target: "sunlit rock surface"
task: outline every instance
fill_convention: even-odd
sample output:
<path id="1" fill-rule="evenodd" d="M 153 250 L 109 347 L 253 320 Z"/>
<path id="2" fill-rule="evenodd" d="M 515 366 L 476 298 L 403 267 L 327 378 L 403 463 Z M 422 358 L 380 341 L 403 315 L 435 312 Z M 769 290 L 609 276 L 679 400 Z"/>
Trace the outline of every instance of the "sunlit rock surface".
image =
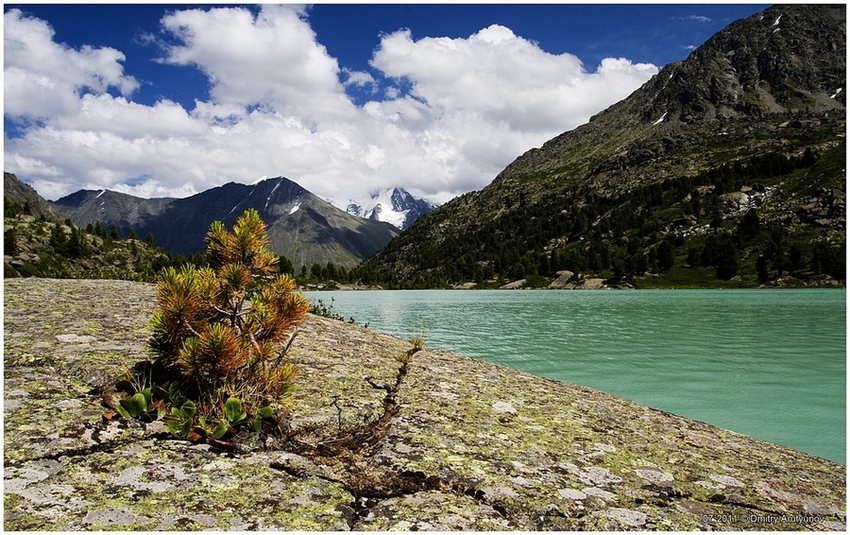
<path id="1" fill-rule="evenodd" d="M 845 530 L 846 474 L 845 466 L 577 386 L 553 381 L 430 348 L 415 354 L 396 398 L 401 408 L 375 445 L 301 456 L 293 445 L 268 442 L 245 454 L 172 439 L 160 424 L 104 420 L 99 391 L 135 362 L 147 358 L 148 320 L 154 309 L 154 286 L 126 281 L 5 280 L 4 307 L 4 456 L 5 530 L 177 529 L 277 530 L 543 530 L 691 530 Z M 383 392 L 369 385 L 393 382 L 400 364 L 394 358 L 411 348 L 408 342 L 342 322 L 311 316 L 297 338 L 290 355 L 302 370 L 292 422 L 301 444 L 317 444 L 381 416 Z"/>

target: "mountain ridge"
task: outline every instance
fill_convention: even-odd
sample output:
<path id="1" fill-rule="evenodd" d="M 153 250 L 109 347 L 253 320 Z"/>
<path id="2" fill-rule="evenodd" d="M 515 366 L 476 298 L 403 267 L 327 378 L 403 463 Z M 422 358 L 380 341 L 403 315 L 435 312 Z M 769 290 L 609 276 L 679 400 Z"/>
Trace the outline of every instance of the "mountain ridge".
<path id="1" fill-rule="evenodd" d="M 43 217 L 47 220 L 52 221 L 59 221 L 64 219 L 65 215 L 60 212 L 41 196 L 38 193 L 32 186 L 21 181 L 12 173 L 4 172 L 4 185 L 3 189 L 4 197 L 4 215 L 8 216 L 13 213 L 22 213 L 26 212 L 30 215 L 37 217 Z"/>
<path id="2" fill-rule="evenodd" d="M 669 64 L 630 96 L 592 117 L 590 121 L 522 154 L 509 165 L 485 188 L 457 197 L 422 218 L 364 266 L 365 271 L 388 285 L 406 287 L 438 287 L 542 277 L 552 279 L 560 269 L 617 281 L 667 273 L 655 266 L 661 241 L 675 248 L 675 271 L 716 267 L 717 260 L 707 253 L 705 262 L 693 261 L 710 240 L 736 238 L 736 227 L 744 216 L 726 208 L 725 194 L 744 194 L 753 205 L 761 233 L 736 245 L 732 260 L 738 264 L 732 277 L 743 276 L 745 286 L 764 283 L 764 269 L 756 265 L 760 255 L 769 254 L 770 280 L 788 273 L 789 252 L 780 242 L 788 238 L 808 259 L 794 271 L 843 272 L 841 265 L 824 271 L 819 252 L 804 241 L 823 242 L 832 258 L 845 246 L 843 208 L 846 57 L 845 5 L 774 6 L 722 29 L 682 62 Z M 818 231 L 806 223 L 808 206 L 841 203 L 830 229 Z M 759 189 L 776 182 L 778 193 L 764 200 Z M 842 190 L 834 198 L 820 190 Z M 807 167 L 795 165 L 807 153 Z M 671 225 L 685 228 L 670 232 Z"/>
<path id="3" fill-rule="evenodd" d="M 14 174 L 4 173 L 4 277 L 92 278 L 105 279 L 152 280 L 158 270 L 170 262 L 169 255 L 149 240 L 142 241 L 132 235 L 124 239 L 109 232 L 101 224 L 78 228 L 62 213 L 52 206 L 31 187 L 18 179 Z"/>
<path id="4" fill-rule="evenodd" d="M 213 221 L 219 220 L 231 227 L 246 208 L 256 208 L 267 227 L 271 250 L 288 258 L 297 267 L 331 263 L 351 268 L 383 247 L 398 231 L 389 224 L 361 219 L 347 214 L 285 177 L 275 177 L 250 185 L 231 182 L 186 198 L 163 198 L 145 199 L 107 190 L 82 190 L 51 203 L 69 216 L 76 225 L 82 226 L 99 221 L 106 226 L 115 225 L 119 232 L 125 235 L 132 229 L 140 235 L 153 234 L 158 245 L 173 253 L 186 254 L 203 251 L 205 235 Z"/>

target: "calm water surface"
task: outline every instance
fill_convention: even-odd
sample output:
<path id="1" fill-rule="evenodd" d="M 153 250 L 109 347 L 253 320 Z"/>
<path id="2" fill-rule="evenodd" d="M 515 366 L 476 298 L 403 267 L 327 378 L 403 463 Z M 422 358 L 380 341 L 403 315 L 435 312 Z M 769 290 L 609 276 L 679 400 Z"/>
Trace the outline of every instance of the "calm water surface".
<path id="1" fill-rule="evenodd" d="M 837 290 L 486 291 L 421 290 L 417 291 L 307 292 L 305 297 L 334 307 L 332 311 L 375 329 L 404 338 L 423 335 L 427 346 L 444 349 L 554 379 L 584 385 L 657 408 L 733 430 L 846 464 L 846 292 Z"/>

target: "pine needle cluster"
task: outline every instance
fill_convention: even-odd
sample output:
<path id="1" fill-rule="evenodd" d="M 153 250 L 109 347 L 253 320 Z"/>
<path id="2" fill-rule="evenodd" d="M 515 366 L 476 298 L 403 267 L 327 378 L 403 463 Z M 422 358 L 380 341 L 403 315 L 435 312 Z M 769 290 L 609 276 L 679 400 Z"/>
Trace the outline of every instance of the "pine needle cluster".
<path id="1" fill-rule="evenodd" d="M 278 257 L 269 250 L 265 226 L 256 210 L 248 209 L 237 221 L 231 233 L 220 221 L 213 222 L 206 237 L 208 266 L 199 268 L 192 265 L 165 269 L 157 283 L 158 310 L 152 318 L 153 334 L 149 344 L 158 362 L 178 374 L 180 383 L 210 412 L 220 412 L 221 401 L 231 396 L 239 399 L 249 411 L 267 405 L 285 403 L 290 396 L 297 369 L 284 358 L 295 336 L 294 328 L 303 321 L 310 307 L 309 301 L 295 291 L 298 286 L 291 276 L 277 273 Z"/>

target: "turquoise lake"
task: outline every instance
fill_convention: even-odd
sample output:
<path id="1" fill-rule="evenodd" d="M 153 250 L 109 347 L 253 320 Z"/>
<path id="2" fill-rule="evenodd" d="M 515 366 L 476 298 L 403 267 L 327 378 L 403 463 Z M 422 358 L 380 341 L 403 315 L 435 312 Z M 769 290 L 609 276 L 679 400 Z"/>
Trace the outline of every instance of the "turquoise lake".
<path id="1" fill-rule="evenodd" d="M 846 292 L 842 290 L 798 290 L 501 291 L 453 291 L 449 290 L 305 292 L 307 298 L 331 307 L 333 312 L 377 330 L 405 338 L 423 335 L 426 346 L 446 350 L 558 380 L 583 385 L 640 403 L 846 464 Z"/>

